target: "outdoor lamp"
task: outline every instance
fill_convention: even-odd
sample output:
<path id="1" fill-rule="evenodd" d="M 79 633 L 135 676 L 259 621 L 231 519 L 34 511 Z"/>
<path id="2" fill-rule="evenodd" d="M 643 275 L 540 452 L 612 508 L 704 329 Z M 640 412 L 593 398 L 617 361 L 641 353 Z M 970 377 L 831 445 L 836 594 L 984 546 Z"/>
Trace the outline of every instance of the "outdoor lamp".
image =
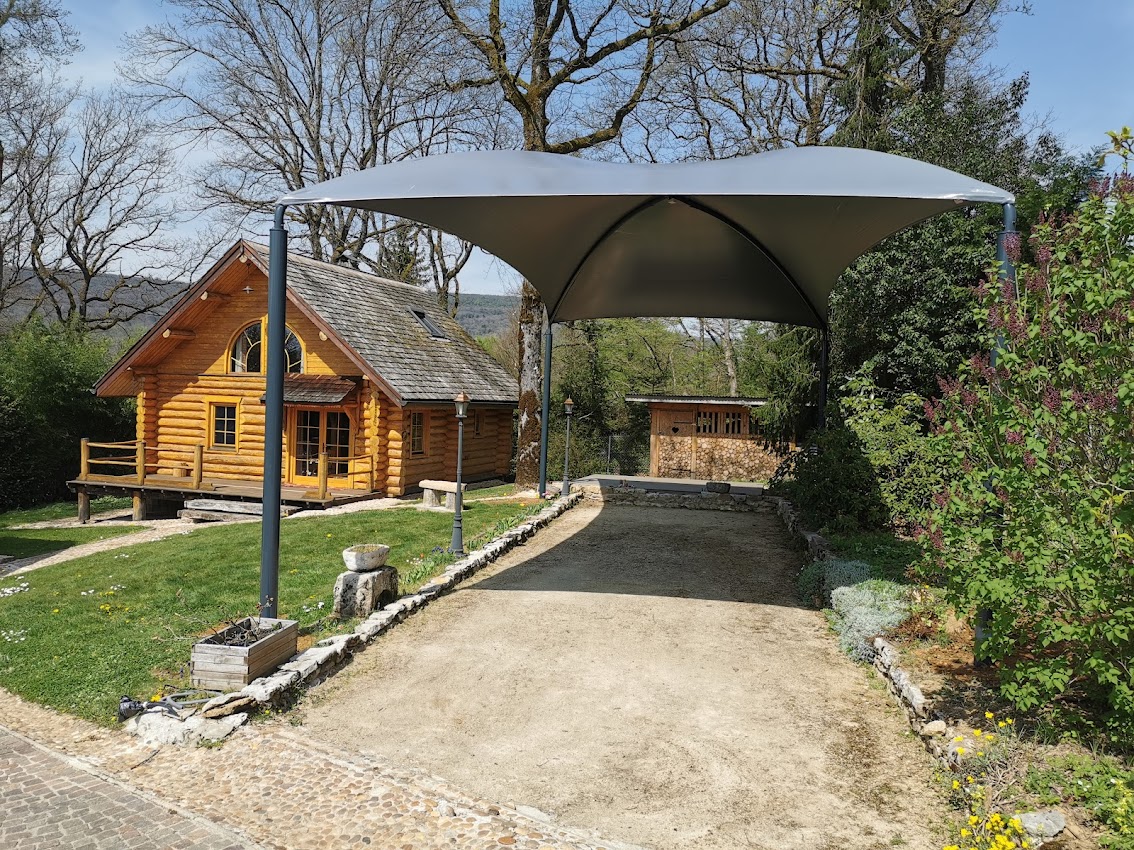
<path id="1" fill-rule="evenodd" d="M 463 555 L 463 530 L 462 523 L 463 499 L 461 478 L 463 453 L 463 433 L 464 421 L 467 415 L 470 398 L 466 393 L 460 392 L 454 399 L 454 403 L 458 425 L 458 439 L 456 463 L 456 490 L 454 498 L 454 515 L 450 553 L 457 555 Z"/>

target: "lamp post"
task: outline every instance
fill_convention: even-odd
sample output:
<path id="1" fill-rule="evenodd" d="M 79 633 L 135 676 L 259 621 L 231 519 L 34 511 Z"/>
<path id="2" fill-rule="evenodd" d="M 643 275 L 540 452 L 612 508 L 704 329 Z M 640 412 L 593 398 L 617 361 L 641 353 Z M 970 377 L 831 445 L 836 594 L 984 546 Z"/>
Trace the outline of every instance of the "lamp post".
<path id="1" fill-rule="evenodd" d="M 561 495 L 565 497 L 570 494 L 570 482 L 568 473 L 569 463 L 570 425 L 574 404 L 572 400 L 569 396 L 564 403 L 564 407 L 566 418 L 565 453 L 563 485 Z"/>
<path id="2" fill-rule="evenodd" d="M 457 555 L 463 555 L 463 534 L 462 519 L 463 505 L 461 476 L 463 453 L 463 429 L 470 399 L 465 393 L 461 392 L 454 399 L 455 410 L 458 423 L 458 440 L 456 464 L 456 484 L 454 517 L 450 553 Z"/>

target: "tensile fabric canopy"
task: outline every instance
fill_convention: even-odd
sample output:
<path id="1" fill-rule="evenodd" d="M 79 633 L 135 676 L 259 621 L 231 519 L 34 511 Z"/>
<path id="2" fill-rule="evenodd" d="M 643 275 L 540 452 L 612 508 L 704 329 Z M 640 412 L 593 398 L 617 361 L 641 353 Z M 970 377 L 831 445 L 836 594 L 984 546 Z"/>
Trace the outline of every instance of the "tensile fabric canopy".
<path id="1" fill-rule="evenodd" d="M 862 253 L 901 228 L 962 205 L 981 202 L 1013 203 L 1012 193 L 943 168 L 903 157 L 866 150 L 830 147 L 781 149 L 728 160 L 666 164 L 622 164 L 527 151 L 488 151 L 447 154 L 383 165 L 310 186 L 280 198 L 280 205 L 329 204 L 377 211 L 424 223 L 473 242 L 514 267 L 540 292 L 552 321 L 619 316 L 689 316 L 742 318 L 826 327 L 830 292 L 842 271 Z"/>

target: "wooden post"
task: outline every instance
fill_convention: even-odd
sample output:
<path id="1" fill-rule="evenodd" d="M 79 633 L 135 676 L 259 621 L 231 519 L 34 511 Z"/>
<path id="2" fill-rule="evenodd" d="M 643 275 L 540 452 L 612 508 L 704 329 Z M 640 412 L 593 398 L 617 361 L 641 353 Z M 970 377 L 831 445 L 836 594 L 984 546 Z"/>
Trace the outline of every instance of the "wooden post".
<path id="1" fill-rule="evenodd" d="M 138 484 L 144 484 L 146 477 L 146 445 L 144 440 L 138 440 L 136 448 L 136 472 Z"/>
<path id="2" fill-rule="evenodd" d="M 90 518 L 90 497 L 86 489 L 81 487 L 77 489 L 78 503 L 78 518 L 79 522 L 85 524 L 89 522 Z M 86 441 L 84 438 L 84 449 Z"/>
<path id="3" fill-rule="evenodd" d="M 203 446 L 197 445 L 193 447 L 192 489 L 201 489 L 203 477 Z"/>
<path id="4" fill-rule="evenodd" d="M 80 480 L 85 480 L 89 477 L 90 457 L 89 438 L 81 438 L 81 451 Z"/>
<path id="5" fill-rule="evenodd" d="M 143 491 L 137 490 L 132 492 L 132 509 L 133 507 L 132 517 L 133 521 L 141 521 L 146 519 L 145 500 Z"/>
<path id="6" fill-rule="evenodd" d="M 318 494 L 320 499 L 326 499 L 328 494 L 328 460 L 326 452 L 320 452 L 318 459 L 318 483 L 319 489 Z"/>

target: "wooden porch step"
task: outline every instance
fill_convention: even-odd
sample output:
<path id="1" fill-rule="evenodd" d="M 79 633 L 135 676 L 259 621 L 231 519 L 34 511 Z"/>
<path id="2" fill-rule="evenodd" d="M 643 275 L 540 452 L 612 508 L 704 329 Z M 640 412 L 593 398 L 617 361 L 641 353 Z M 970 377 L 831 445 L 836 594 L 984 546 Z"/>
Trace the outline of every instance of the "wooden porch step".
<path id="1" fill-rule="evenodd" d="M 193 499 L 185 501 L 185 508 L 189 510 L 219 513 L 239 514 L 263 516 L 263 503 L 215 499 Z M 281 516 L 288 516 L 303 509 L 297 506 L 289 505 L 281 505 Z"/>
<path id="2" fill-rule="evenodd" d="M 256 518 L 254 514 L 242 513 L 198 510 L 194 509 L 182 509 L 177 512 L 178 518 L 190 520 L 196 522 L 217 522 L 250 521 Z"/>

